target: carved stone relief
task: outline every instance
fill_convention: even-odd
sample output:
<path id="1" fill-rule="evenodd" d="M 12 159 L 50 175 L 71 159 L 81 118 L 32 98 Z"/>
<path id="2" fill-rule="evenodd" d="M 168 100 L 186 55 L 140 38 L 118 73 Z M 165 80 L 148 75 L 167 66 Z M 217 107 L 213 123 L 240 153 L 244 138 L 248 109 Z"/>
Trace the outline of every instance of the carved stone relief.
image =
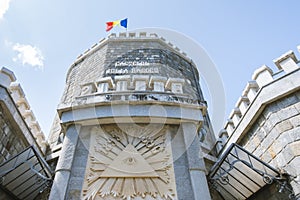
<path id="1" fill-rule="evenodd" d="M 167 200 L 171 200 L 176 199 L 176 190 L 174 174 L 172 162 L 171 146 L 167 145 L 169 138 L 166 134 L 166 128 L 161 126 L 139 126 L 125 125 L 120 128 L 116 125 L 95 126 L 91 131 L 91 143 L 85 178 L 82 194 L 82 199 L 92 200 L 101 199 L 117 199 L 140 200 L 145 199 L 150 200 L 154 199 Z"/>

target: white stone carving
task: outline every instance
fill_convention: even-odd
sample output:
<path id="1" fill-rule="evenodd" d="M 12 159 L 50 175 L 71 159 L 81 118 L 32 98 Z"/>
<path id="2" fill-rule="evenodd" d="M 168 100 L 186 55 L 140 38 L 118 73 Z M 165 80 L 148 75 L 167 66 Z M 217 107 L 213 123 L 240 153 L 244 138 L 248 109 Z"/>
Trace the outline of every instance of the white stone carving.
<path id="1" fill-rule="evenodd" d="M 101 127 L 93 127 L 91 134 L 91 145 L 88 163 L 86 170 L 86 176 L 82 194 L 82 199 L 92 200 L 97 199 L 148 199 L 153 199 L 169 200 L 176 199 L 176 190 L 174 174 L 171 160 L 171 151 L 170 147 L 166 145 L 165 129 L 161 127 L 152 128 L 142 127 L 133 127 L 129 125 L 122 126 L 121 129 L 114 125 L 106 125 L 103 130 Z"/>

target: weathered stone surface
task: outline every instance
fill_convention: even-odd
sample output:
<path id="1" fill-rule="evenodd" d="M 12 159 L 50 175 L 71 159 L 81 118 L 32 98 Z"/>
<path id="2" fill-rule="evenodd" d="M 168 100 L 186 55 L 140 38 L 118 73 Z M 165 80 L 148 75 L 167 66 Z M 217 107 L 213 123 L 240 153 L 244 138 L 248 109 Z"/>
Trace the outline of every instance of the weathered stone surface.
<path id="1" fill-rule="evenodd" d="M 200 151 L 200 145 L 197 132 L 197 128 L 195 124 L 193 123 L 182 123 L 181 127 L 182 127 L 184 142 L 186 146 L 187 150 L 186 152 L 188 164 L 188 167 L 190 171 L 190 177 L 195 200 L 199 200 L 203 198 L 206 199 L 210 199 L 209 189 L 208 189 L 207 185 L 203 185 L 203 182 L 206 181 L 205 168 L 205 164 L 203 158 L 200 159 L 199 155 Z M 200 187 L 202 192 L 198 193 L 198 191 Z"/>
<path id="2" fill-rule="evenodd" d="M 299 100 L 296 95 L 289 95 L 291 96 L 287 96 L 281 99 L 276 102 L 277 104 L 281 109 L 284 108 L 288 107 L 298 102 L 299 102 Z"/>
<path id="3" fill-rule="evenodd" d="M 283 168 L 287 163 L 287 161 L 286 161 L 284 156 L 283 153 L 281 153 L 276 156 L 277 166 L 275 167 L 279 168 Z"/>
<path id="4" fill-rule="evenodd" d="M 266 121 L 263 127 L 262 126 L 262 130 L 263 128 L 267 136 L 269 133 L 270 133 L 274 126 L 275 125 L 270 122 L 270 121 Z"/>
<path id="5" fill-rule="evenodd" d="M 258 127 L 262 127 L 264 124 L 266 120 L 267 119 L 263 116 L 265 115 L 261 115 L 258 119 L 257 121 Z M 270 115 L 272 114 L 271 112 Z M 269 118 L 269 115 L 268 116 Z"/>
<path id="6" fill-rule="evenodd" d="M 67 170 L 71 170 L 72 165 L 74 157 L 74 153 L 76 148 L 78 137 L 78 130 L 76 126 L 73 126 L 68 129 L 65 137 L 62 150 L 62 155 L 64 156 L 61 156 L 58 162 L 56 170 L 61 170 L 59 169 Z"/>
<path id="7" fill-rule="evenodd" d="M 245 149 L 251 153 L 253 153 L 253 152 L 256 148 L 257 147 L 255 143 L 251 142 L 248 142 L 247 145 L 244 146 Z"/>
<path id="8" fill-rule="evenodd" d="M 291 143 L 287 146 L 290 148 L 291 152 L 293 152 L 293 155 L 296 156 L 300 156 L 300 141 L 296 141 Z"/>
<path id="9" fill-rule="evenodd" d="M 85 174 L 85 167 L 73 167 L 71 173 L 73 178 L 74 177 L 81 177 L 82 179 L 84 172 Z"/>
<path id="10" fill-rule="evenodd" d="M 59 158 L 58 163 L 56 169 L 55 177 L 51 190 L 50 196 L 49 198 L 50 200 L 65 199 L 67 194 L 67 190 L 70 178 L 72 165 L 73 163 L 76 148 L 78 139 L 78 133 L 80 130 L 80 126 L 76 125 L 73 125 L 68 127 L 65 138 L 63 143 L 62 154 Z"/>
<path id="11" fill-rule="evenodd" d="M 262 129 L 259 129 L 256 133 L 256 135 L 259 141 L 262 142 L 265 138 L 267 134 L 265 133 L 264 129 L 260 128 Z"/>
<path id="12" fill-rule="evenodd" d="M 294 105 L 298 112 L 300 113 L 300 102 L 299 102 Z M 300 93 L 298 93 L 299 97 L 298 97 L 300 100 Z"/>
<path id="13" fill-rule="evenodd" d="M 68 196 L 68 200 L 79 200 L 80 198 L 81 190 L 72 189 L 71 191 L 70 189 Z"/>
<path id="14" fill-rule="evenodd" d="M 273 167 L 276 168 L 277 168 L 278 164 L 276 159 L 272 159 L 268 164 Z M 276 154 L 276 156 L 277 156 L 277 155 Z"/>
<path id="15" fill-rule="evenodd" d="M 268 121 L 274 126 L 281 121 L 280 118 L 279 118 L 277 113 L 280 112 L 279 110 L 278 112 L 274 113 L 273 113 L 269 116 Z"/>
<path id="16" fill-rule="evenodd" d="M 283 156 L 285 161 L 285 165 L 284 166 L 290 162 L 295 156 L 292 150 L 292 149 L 288 146 L 284 148 L 282 152 L 281 152 Z"/>
<path id="17" fill-rule="evenodd" d="M 261 157 L 261 156 L 265 150 L 265 148 L 263 148 L 260 146 L 258 146 L 253 153 L 255 156 L 260 157 Z"/>
<path id="18" fill-rule="evenodd" d="M 300 133 L 299 135 L 300 131 L 300 127 L 297 127 L 289 131 L 289 134 L 292 140 L 295 141 L 300 140 Z"/>
<path id="19" fill-rule="evenodd" d="M 300 114 L 297 115 L 289 119 L 291 123 L 293 126 L 294 127 L 296 127 L 300 126 Z"/>
<path id="20" fill-rule="evenodd" d="M 276 113 L 279 109 L 280 111 L 280 107 L 276 104 L 270 104 L 272 105 L 268 105 L 263 112 L 263 114 L 264 118 L 268 119 L 271 114 Z"/>
<path id="21" fill-rule="evenodd" d="M 290 106 L 281 110 L 278 113 L 277 111 L 278 116 L 282 121 L 292 117 L 293 116 L 297 115 L 298 113 L 297 108 L 296 110 L 295 106 L 291 105 L 293 106 Z"/>
<path id="22" fill-rule="evenodd" d="M 70 104 L 80 93 L 80 84 L 91 82 L 95 82 L 101 78 L 107 76 L 106 71 L 108 69 L 115 69 L 114 63 L 117 62 L 132 60 L 146 61 L 155 67 L 162 66 L 159 70 L 159 76 L 182 78 L 184 77 L 189 79 L 192 87 L 188 87 L 184 86 L 184 91 L 192 95 L 196 92 L 198 87 L 199 87 L 194 75 L 198 73 L 193 67 L 190 62 L 179 56 L 173 52 L 173 49 L 154 38 L 150 41 L 150 37 L 148 40 L 136 40 L 126 39 L 122 41 L 115 42 L 111 41 L 84 58 L 82 61 L 78 60 L 78 63 L 70 68 L 67 79 L 67 86 L 63 95 L 62 104 Z M 131 70 L 130 66 L 127 70 Z M 116 75 L 112 75 L 113 78 Z"/>
<path id="23" fill-rule="evenodd" d="M 272 159 L 274 159 L 278 153 L 279 152 L 276 152 L 277 149 L 273 147 L 273 145 L 266 151 L 269 152 Z M 267 161 L 270 162 L 271 162 L 271 160 Z"/>
<path id="24" fill-rule="evenodd" d="M 49 200 L 52 200 L 65 199 L 68 185 L 70 176 L 70 172 L 66 171 L 61 171 L 58 173 L 56 173 L 55 177 L 55 181 L 54 181 L 52 186 L 51 188 L 51 192 L 49 198 Z"/>
<path id="25" fill-rule="evenodd" d="M 299 181 L 295 182 L 297 181 L 293 181 L 290 183 L 293 189 L 293 191 L 297 196 L 297 200 L 299 199 L 300 190 L 300 186 Z"/>
<path id="26" fill-rule="evenodd" d="M 289 120 L 284 120 L 286 121 L 283 121 L 276 125 L 276 128 L 280 134 L 281 133 L 284 132 L 293 128 L 293 126 Z"/>
<path id="27" fill-rule="evenodd" d="M 261 158 L 263 161 L 267 163 L 271 161 L 272 157 L 273 157 L 269 151 L 265 151 L 262 155 Z"/>
<path id="28" fill-rule="evenodd" d="M 273 158 L 274 157 L 279 153 L 291 142 L 292 142 L 292 140 L 289 135 L 289 132 L 285 132 L 281 134 L 280 134 L 278 138 L 274 141 L 270 148 L 269 147 L 270 151 L 274 154 Z"/>
<path id="29" fill-rule="evenodd" d="M 261 145 L 264 150 L 268 149 L 269 147 L 279 135 L 279 133 L 275 128 L 273 129 L 272 129 L 270 133 L 267 136 L 262 142 Z"/>
<path id="30" fill-rule="evenodd" d="M 70 194 L 70 191 L 76 189 L 80 191 L 81 191 L 82 187 L 82 185 L 83 181 L 81 177 L 71 177 L 69 183 L 69 187 L 68 189 Z"/>
<path id="31" fill-rule="evenodd" d="M 294 170 L 294 175 L 300 177 L 300 166 L 299 168 L 300 164 L 300 156 L 296 156 L 296 158 L 295 156 L 293 160 L 291 160 L 291 163 L 290 161 L 289 166 L 291 166 Z"/>

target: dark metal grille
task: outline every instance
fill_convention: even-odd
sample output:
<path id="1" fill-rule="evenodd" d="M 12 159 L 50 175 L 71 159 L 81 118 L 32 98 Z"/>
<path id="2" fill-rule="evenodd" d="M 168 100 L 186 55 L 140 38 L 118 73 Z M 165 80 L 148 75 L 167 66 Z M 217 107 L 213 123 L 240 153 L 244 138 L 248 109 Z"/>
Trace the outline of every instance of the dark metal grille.
<path id="1" fill-rule="evenodd" d="M 210 181 L 215 189 L 222 195 L 224 199 L 228 200 L 235 199 L 246 199 L 255 193 L 267 184 L 271 184 L 275 181 L 282 185 L 286 184 L 287 179 L 284 177 L 275 169 L 238 145 L 233 143 L 215 164 L 210 171 L 209 176 Z"/>
<path id="2" fill-rule="evenodd" d="M 4 163 L 0 165 L 0 186 L 12 196 L 17 199 L 31 200 L 35 198 L 38 194 L 42 192 L 51 184 L 52 178 L 52 173 L 48 165 L 32 146 L 30 146 L 20 153 L 12 158 L 8 160 Z"/>

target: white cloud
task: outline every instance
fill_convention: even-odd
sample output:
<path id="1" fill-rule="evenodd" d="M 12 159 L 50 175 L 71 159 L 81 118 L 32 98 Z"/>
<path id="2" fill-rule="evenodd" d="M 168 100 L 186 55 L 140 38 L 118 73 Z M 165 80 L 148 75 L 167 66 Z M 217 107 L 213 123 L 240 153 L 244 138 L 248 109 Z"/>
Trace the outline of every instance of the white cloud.
<path id="1" fill-rule="evenodd" d="M 21 61 L 23 65 L 27 64 L 33 66 L 33 67 L 37 67 L 41 69 L 43 69 L 44 64 L 43 62 L 44 58 L 39 48 L 35 47 L 36 46 L 27 45 L 16 43 L 12 47 L 14 51 L 18 52 L 17 56 L 13 58 L 13 61 L 18 62 L 16 61 Z"/>
<path id="2" fill-rule="evenodd" d="M 0 21 L 2 19 L 4 15 L 7 11 L 9 7 L 10 1 L 12 0 L 0 0 Z"/>

